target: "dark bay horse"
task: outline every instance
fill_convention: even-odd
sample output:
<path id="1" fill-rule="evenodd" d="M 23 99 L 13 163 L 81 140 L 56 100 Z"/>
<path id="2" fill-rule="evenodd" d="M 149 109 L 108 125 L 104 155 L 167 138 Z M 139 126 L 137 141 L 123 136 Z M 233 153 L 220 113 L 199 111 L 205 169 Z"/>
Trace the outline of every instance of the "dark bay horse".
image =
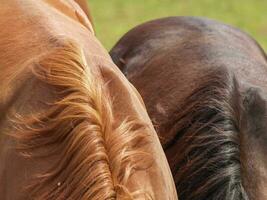
<path id="1" fill-rule="evenodd" d="M 167 161 L 157 135 L 147 114 L 142 100 L 135 88 L 131 85 L 112 61 L 109 56 L 94 35 L 91 24 L 87 17 L 78 4 L 71 0 L 1 0 L 0 5 L 0 157 L 0 200 L 27 200 L 31 199 L 50 200 L 81 200 L 140 199 L 165 199 L 176 200 L 177 196 L 175 187 Z"/>
<path id="2" fill-rule="evenodd" d="M 149 114 L 159 135 L 172 171 L 176 184 L 177 191 L 181 200 L 248 200 L 262 200 L 267 199 L 267 103 L 267 62 L 266 55 L 259 45 L 247 34 L 237 29 L 221 23 L 203 18 L 187 17 L 170 17 L 149 22 L 136 27 L 123 36 L 110 52 L 113 60 L 139 92 L 143 98 Z"/>

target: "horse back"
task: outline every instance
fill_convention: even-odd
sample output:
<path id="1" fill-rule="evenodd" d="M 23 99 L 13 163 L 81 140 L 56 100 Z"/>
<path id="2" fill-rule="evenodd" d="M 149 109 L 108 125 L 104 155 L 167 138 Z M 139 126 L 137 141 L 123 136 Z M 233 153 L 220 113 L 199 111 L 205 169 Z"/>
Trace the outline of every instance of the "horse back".
<path id="1" fill-rule="evenodd" d="M 159 135 L 173 173 L 178 191 L 182 199 L 264 199 L 266 195 L 266 178 L 259 175 L 252 178 L 253 174 L 259 174 L 262 168 L 254 166 L 266 166 L 266 161 L 263 157 L 266 151 L 266 130 L 265 126 L 266 100 L 267 89 L 266 84 L 267 68 L 266 55 L 260 46 L 247 34 L 233 27 L 211 20 L 193 17 L 170 17 L 149 22 L 136 27 L 123 36 L 111 51 L 111 57 L 137 89 L 143 98 L 150 116 Z"/>

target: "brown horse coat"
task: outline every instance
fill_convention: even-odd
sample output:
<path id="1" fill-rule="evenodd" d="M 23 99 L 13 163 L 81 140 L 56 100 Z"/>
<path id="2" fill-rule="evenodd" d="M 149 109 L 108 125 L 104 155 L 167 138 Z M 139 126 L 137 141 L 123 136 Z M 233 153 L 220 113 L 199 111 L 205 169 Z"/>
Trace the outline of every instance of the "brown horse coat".
<path id="1" fill-rule="evenodd" d="M 113 63 L 108 54 L 94 36 L 91 24 L 86 16 L 75 2 L 70 0 L 44 0 L 40 1 L 32 0 L 1 0 L 0 5 L 0 144 L 0 200 L 53 199 L 178 199 L 168 164 L 156 134 L 146 112 L 140 96 L 132 85 L 128 82 L 120 71 Z"/>
<path id="2" fill-rule="evenodd" d="M 140 93 L 143 98 L 149 114 L 159 135 L 175 179 L 177 190 L 181 199 L 185 200 L 216 199 L 234 200 L 241 199 L 267 199 L 267 139 L 266 126 L 267 62 L 266 55 L 256 42 L 246 34 L 232 27 L 208 19 L 189 17 L 170 17 L 149 22 L 136 27 L 123 36 L 115 46 L 110 53 L 114 61 Z"/>
<path id="3" fill-rule="evenodd" d="M 88 1 L 86 0 L 75 0 L 75 3 L 76 1 L 83 10 L 87 16 L 93 26 L 93 18 L 91 12 L 89 8 Z"/>

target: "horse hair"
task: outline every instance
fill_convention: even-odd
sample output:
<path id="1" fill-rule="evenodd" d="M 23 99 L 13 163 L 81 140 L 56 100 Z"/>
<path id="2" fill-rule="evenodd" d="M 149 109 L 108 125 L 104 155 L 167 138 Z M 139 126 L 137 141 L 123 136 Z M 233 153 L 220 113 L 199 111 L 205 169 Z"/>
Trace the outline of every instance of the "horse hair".
<path id="1" fill-rule="evenodd" d="M 176 185 L 177 191 L 181 200 L 247 200 L 248 196 L 244 188 L 242 180 L 243 175 L 241 158 L 242 152 L 241 153 L 242 117 L 243 110 L 242 101 L 242 94 L 240 93 L 238 84 L 234 76 L 226 69 L 222 67 L 215 70 L 211 70 L 199 79 L 201 83 L 184 101 L 177 111 L 168 122 L 165 127 L 172 127 L 173 134 L 175 135 L 165 147 L 165 153 L 175 147 L 175 154 L 174 158 L 176 166 L 172 169 Z"/>
<path id="2" fill-rule="evenodd" d="M 49 169 L 45 173 L 35 175 L 32 182 L 27 188 L 31 199 L 52 199 L 56 200 L 67 199 L 94 199 L 98 200 L 109 199 L 152 199 L 153 195 L 139 187 L 134 190 L 128 187 L 127 183 L 131 180 L 133 173 L 138 170 L 145 170 L 152 165 L 152 160 L 150 154 L 142 150 L 143 146 L 150 142 L 149 137 L 142 133 L 147 129 L 146 125 L 134 119 L 128 119 L 116 126 L 114 118 L 112 114 L 112 102 L 110 98 L 104 81 L 99 77 L 94 76 L 84 57 L 83 52 L 74 42 L 68 41 L 63 41 L 62 45 L 57 47 L 47 54 L 40 57 L 32 67 L 32 71 L 35 77 L 55 89 L 61 95 L 52 103 L 49 102 L 50 106 L 48 110 L 42 110 L 35 113 L 24 116 L 17 113 L 13 119 L 16 132 L 11 135 L 17 139 L 19 152 L 27 158 L 36 158 L 49 157 L 51 155 L 59 155 L 59 160 Z"/>

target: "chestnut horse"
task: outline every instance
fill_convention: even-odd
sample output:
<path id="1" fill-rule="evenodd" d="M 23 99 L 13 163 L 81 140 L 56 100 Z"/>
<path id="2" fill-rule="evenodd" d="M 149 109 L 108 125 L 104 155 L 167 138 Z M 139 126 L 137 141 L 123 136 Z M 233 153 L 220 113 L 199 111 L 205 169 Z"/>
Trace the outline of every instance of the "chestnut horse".
<path id="1" fill-rule="evenodd" d="M 93 19 L 90 8 L 89 7 L 88 1 L 86 0 L 75 0 L 75 2 L 79 4 L 79 5 L 87 16 L 93 26 Z"/>
<path id="2" fill-rule="evenodd" d="M 0 128 L 0 200 L 27 200 L 31 199 L 50 200 L 56 200 L 69 199 L 73 200 L 136 199 L 177 199 L 176 190 L 167 161 L 157 136 L 151 123 L 139 94 L 113 63 L 108 54 L 94 36 L 91 24 L 87 17 L 79 6 L 72 0 L 10 0 L 1 2 L 0 7 Z"/>
<path id="3" fill-rule="evenodd" d="M 114 61 L 140 93 L 143 98 L 149 114 L 159 135 L 172 171 L 176 184 L 177 191 L 181 200 L 238 200 L 242 199 L 259 200 L 267 199 L 267 116 L 267 63 L 266 54 L 252 38 L 237 29 L 218 22 L 202 18 L 188 17 L 170 17 L 149 22 L 141 25 L 128 32 L 115 46 L 111 51 L 111 55 Z"/>

